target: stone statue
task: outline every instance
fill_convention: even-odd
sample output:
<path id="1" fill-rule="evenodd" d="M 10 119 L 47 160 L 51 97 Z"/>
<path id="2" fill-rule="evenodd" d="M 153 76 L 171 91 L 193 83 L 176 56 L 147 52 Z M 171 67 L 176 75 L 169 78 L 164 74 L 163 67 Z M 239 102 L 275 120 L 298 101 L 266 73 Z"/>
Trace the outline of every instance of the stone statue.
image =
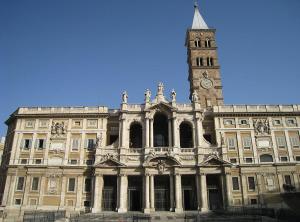
<path id="1" fill-rule="evenodd" d="M 176 102 L 176 93 L 174 89 L 172 89 L 171 96 L 171 98 L 172 102 Z"/>
<path id="2" fill-rule="evenodd" d="M 192 94 L 192 102 L 197 103 L 199 100 L 197 92 L 194 90 Z"/>
<path id="3" fill-rule="evenodd" d="M 102 145 L 103 136 L 102 133 L 100 133 L 96 140 L 96 148 L 100 148 Z"/>
<path id="4" fill-rule="evenodd" d="M 151 98 L 151 92 L 148 88 L 145 93 L 145 102 L 148 103 L 150 102 Z"/>
<path id="5" fill-rule="evenodd" d="M 128 99 L 128 96 L 127 91 L 124 91 L 122 94 L 122 103 L 127 103 Z"/>
<path id="6" fill-rule="evenodd" d="M 164 87 L 163 83 L 161 82 L 159 82 L 158 87 L 157 95 L 163 95 Z"/>

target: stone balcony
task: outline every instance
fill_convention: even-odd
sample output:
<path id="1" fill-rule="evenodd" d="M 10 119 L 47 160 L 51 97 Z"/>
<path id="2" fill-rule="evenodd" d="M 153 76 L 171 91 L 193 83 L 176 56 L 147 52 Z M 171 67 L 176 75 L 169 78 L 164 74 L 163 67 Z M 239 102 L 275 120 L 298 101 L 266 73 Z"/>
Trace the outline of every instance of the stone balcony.
<path id="1" fill-rule="evenodd" d="M 227 105 L 223 106 L 215 106 L 213 109 L 215 113 L 262 113 L 268 112 L 272 113 L 277 112 L 300 112 L 300 105 Z"/>

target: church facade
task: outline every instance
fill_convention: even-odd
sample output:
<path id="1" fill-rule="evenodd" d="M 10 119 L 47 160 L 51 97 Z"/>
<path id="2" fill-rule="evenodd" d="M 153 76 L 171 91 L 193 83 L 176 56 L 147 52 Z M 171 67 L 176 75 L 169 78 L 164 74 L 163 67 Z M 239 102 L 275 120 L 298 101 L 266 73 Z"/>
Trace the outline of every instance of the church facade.
<path id="1" fill-rule="evenodd" d="M 215 30 L 208 28 L 196 5 L 192 27 L 186 32 L 191 103 L 183 104 L 177 103 L 175 91 L 170 92 L 171 96 L 166 96 L 163 83 L 159 83 L 154 97 L 149 90 L 145 90 L 144 104 L 129 104 L 127 92 L 123 92 L 120 110 L 106 107 L 19 107 L 6 122 L 8 129 L 3 154 L 1 169 L 1 204 L 8 213 L 30 210 L 53 210 L 82 211 L 88 209 L 95 213 L 106 211 L 115 211 L 119 212 L 138 211 L 149 213 L 156 211 L 166 211 L 181 212 L 195 210 L 205 211 L 219 209 L 225 209 L 232 206 L 256 206 L 283 207 L 282 193 L 299 191 L 300 161 L 300 105 L 223 105 L 222 85 L 215 38 Z"/>

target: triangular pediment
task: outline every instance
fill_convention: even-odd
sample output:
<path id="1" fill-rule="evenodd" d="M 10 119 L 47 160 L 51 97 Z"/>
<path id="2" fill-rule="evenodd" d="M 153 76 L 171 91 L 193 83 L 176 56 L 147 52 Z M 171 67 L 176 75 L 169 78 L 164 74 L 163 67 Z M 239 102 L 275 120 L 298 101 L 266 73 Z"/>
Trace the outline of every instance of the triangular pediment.
<path id="1" fill-rule="evenodd" d="M 223 160 L 217 156 L 216 155 L 212 155 L 210 156 L 199 165 L 206 166 L 215 166 L 228 165 L 232 165 L 231 163 Z"/>
<path id="2" fill-rule="evenodd" d="M 126 165 L 122 163 L 115 159 L 111 158 L 110 159 L 106 159 L 101 161 L 96 164 L 95 163 L 95 167 L 121 167 L 126 166 Z"/>

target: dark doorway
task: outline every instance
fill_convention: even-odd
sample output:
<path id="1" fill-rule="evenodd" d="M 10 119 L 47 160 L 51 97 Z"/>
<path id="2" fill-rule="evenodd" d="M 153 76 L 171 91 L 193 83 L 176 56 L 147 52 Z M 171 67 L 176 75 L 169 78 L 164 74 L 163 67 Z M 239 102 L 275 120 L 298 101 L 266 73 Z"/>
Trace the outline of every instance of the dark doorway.
<path id="1" fill-rule="evenodd" d="M 116 210 L 117 196 L 117 177 L 115 176 L 104 176 L 104 185 L 102 198 L 102 202 L 103 210 L 106 211 L 114 211 Z"/>
<path id="2" fill-rule="evenodd" d="M 207 185 L 208 191 L 209 209 L 211 210 L 215 210 L 222 209 L 223 207 L 222 189 L 221 182 L 221 175 L 213 174 L 215 175 L 207 175 Z"/>
<path id="3" fill-rule="evenodd" d="M 157 113 L 154 117 L 154 147 L 167 147 L 169 146 L 168 129 L 168 117 L 161 113 Z"/>
<path id="4" fill-rule="evenodd" d="M 193 175 L 186 175 L 182 176 L 182 191 L 183 209 L 186 211 L 193 210 L 197 210 L 197 200 L 196 189 L 196 185 L 195 176 Z"/>
<path id="5" fill-rule="evenodd" d="M 140 176 L 129 176 L 128 179 L 128 210 L 131 211 L 141 211 L 142 209 L 142 177 Z"/>
<path id="6" fill-rule="evenodd" d="M 155 176 L 154 178 L 155 196 L 155 209 L 158 211 L 169 211 L 170 209 L 170 183 L 169 176 Z"/>

